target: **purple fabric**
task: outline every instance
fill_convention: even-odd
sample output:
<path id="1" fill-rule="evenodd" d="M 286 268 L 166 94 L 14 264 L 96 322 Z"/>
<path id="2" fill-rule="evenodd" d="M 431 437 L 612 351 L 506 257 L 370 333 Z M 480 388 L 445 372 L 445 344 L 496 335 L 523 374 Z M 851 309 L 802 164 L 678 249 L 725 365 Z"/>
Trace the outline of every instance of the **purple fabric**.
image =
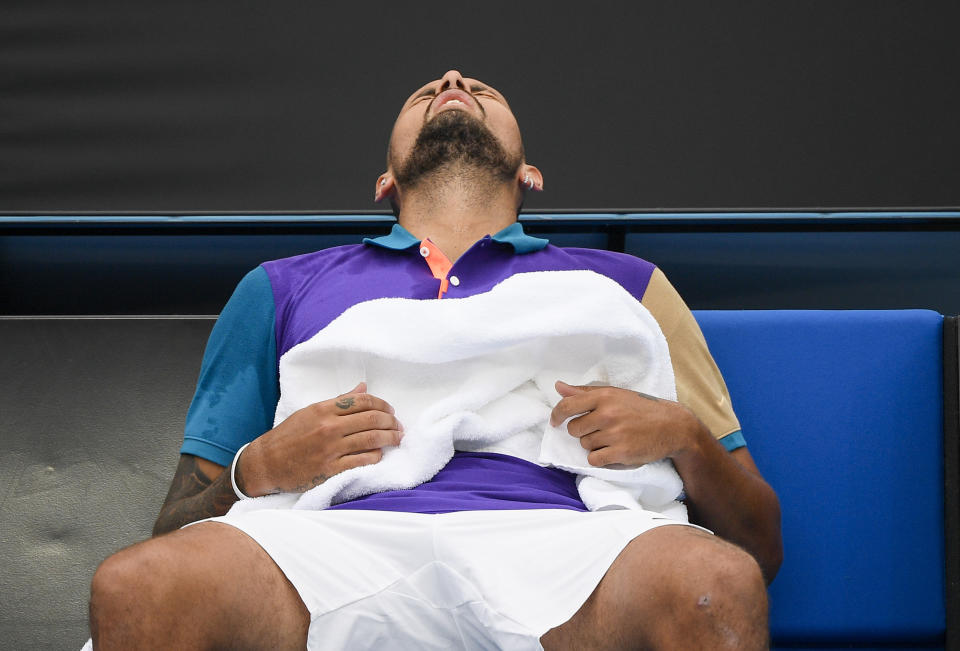
<path id="1" fill-rule="evenodd" d="M 443 513 L 474 510 L 510 510 L 552 508 L 588 511 L 579 497 L 573 474 L 559 469 L 545 468 L 515 457 L 493 453 L 456 452 L 453 458 L 433 479 L 412 489 L 377 493 L 329 507 L 333 509 L 393 511 L 416 513 Z"/>
<path id="2" fill-rule="evenodd" d="M 428 300 L 436 300 L 440 281 L 433 276 L 415 245 L 401 251 L 365 244 L 336 247 L 304 255 L 263 263 L 273 290 L 275 305 L 275 323 L 278 358 L 295 345 L 309 339 L 352 305 L 377 298 L 394 297 Z M 629 255 L 605 251 L 547 246 L 541 250 L 520 255 L 515 253 L 511 245 L 492 240 L 489 236 L 475 243 L 453 266 L 449 274 L 458 276 L 460 284 L 450 286 L 443 300 L 465 297 L 485 292 L 509 276 L 520 272 L 563 270 L 593 270 L 616 281 L 638 299 L 642 299 L 654 267 L 651 263 Z"/>

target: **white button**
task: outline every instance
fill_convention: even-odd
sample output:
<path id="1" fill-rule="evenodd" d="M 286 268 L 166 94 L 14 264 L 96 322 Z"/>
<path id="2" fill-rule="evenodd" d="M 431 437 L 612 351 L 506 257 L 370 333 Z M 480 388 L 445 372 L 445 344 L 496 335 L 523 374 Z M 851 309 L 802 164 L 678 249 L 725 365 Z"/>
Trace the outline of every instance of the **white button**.
<path id="1" fill-rule="evenodd" d="M 460 279 L 456 276 L 451 276 L 449 279 L 450 283 L 454 286 L 459 286 L 460 282 Z"/>
<path id="2" fill-rule="evenodd" d="M 420 248 L 420 254 L 424 257 L 428 257 L 430 252 L 429 248 L 425 246 L 424 246 Z"/>

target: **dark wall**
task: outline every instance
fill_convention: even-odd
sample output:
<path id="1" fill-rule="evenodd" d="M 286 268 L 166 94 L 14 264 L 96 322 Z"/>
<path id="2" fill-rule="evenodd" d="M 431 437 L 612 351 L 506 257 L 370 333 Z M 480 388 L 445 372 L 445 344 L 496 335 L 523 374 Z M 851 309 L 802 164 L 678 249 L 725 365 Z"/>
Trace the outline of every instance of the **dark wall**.
<path id="1" fill-rule="evenodd" d="M 492 1 L 479 3 L 349 2 L 278 3 L 177 0 L 162 2 L 35 0 L 0 5 L 0 211 L 370 210 L 373 180 L 383 167 L 384 144 L 398 107 L 411 90 L 452 66 L 494 84 L 510 98 L 525 134 L 529 158 L 545 171 L 547 191 L 529 202 L 528 209 L 583 209 L 960 206 L 955 157 L 960 141 L 956 2 L 603 2 Z"/>

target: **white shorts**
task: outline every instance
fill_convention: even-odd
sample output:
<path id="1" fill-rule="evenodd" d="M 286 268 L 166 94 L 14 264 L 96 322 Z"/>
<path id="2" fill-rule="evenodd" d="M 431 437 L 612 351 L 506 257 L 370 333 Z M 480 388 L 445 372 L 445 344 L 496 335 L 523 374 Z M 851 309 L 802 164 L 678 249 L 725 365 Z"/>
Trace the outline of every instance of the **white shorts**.
<path id="1" fill-rule="evenodd" d="M 294 510 L 263 510 L 211 519 L 235 526 L 253 538 L 274 560 L 299 593 L 311 616 L 308 650 L 379 649 L 422 651 L 432 649 L 542 649 L 538 638 L 569 619 L 588 598 L 622 549 L 636 536 L 658 526 L 685 523 L 651 512 L 621 510 L 583 513 L 559 508 L 538 510 L 470 511 L 435 515 L 359 510 L 308 511 Z"/>

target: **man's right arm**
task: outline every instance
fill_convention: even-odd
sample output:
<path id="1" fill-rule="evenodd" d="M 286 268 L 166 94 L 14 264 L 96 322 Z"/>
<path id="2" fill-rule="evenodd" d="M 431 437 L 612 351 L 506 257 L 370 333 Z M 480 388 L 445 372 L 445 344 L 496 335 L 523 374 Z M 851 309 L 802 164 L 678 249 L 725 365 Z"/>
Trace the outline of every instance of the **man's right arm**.
<path id="1" fill-rule="evenodd" d="M 157 536 L 196 521 L 225 514 L 237 499 L 230 482 L 229 473 L 226 468 L 210 461 L 190 454 L 182 454 L 166 498 L 153 528 L 153 535 Z"/>
<path id="2" fill-rule="evenodd" d="M 331 399 L 304 407 L 248 445 L 236 463 L 235 478 L 240 491 L 251 497 L 284 492 L 302 493 L 322 483 L 334 475 L 349 469 L 378 462 L 382 458 L 384 446 L 398 446 L 402 437 L 402 427 L 395 416 L 393 407 L 380 398 L 366 393 L 366 384 L 361 382 L 351 391 Z M 238 498 L 233 489 L 229 469 L 191 454 L 182 454 L 166 500 L 154 527 L 153 535 L 159 535 L 199 520 L 225 514 Z"/>
<path id="3" fill-rule="evenodd" d="M 224 514 L 237 499 L 230 484 L 229 471 L 223 472 L 232 459 L 232 451 L 270 429 L 279 392 L 276 374 L 277 362 L 273 289 L 265 269 L 261 266 L 252 270 L 241 279 L 214 325 L 205 348 L 195 393 L 186 417 L 180 460 L 153 531 L 155 536 L 198 520 Z"/>

